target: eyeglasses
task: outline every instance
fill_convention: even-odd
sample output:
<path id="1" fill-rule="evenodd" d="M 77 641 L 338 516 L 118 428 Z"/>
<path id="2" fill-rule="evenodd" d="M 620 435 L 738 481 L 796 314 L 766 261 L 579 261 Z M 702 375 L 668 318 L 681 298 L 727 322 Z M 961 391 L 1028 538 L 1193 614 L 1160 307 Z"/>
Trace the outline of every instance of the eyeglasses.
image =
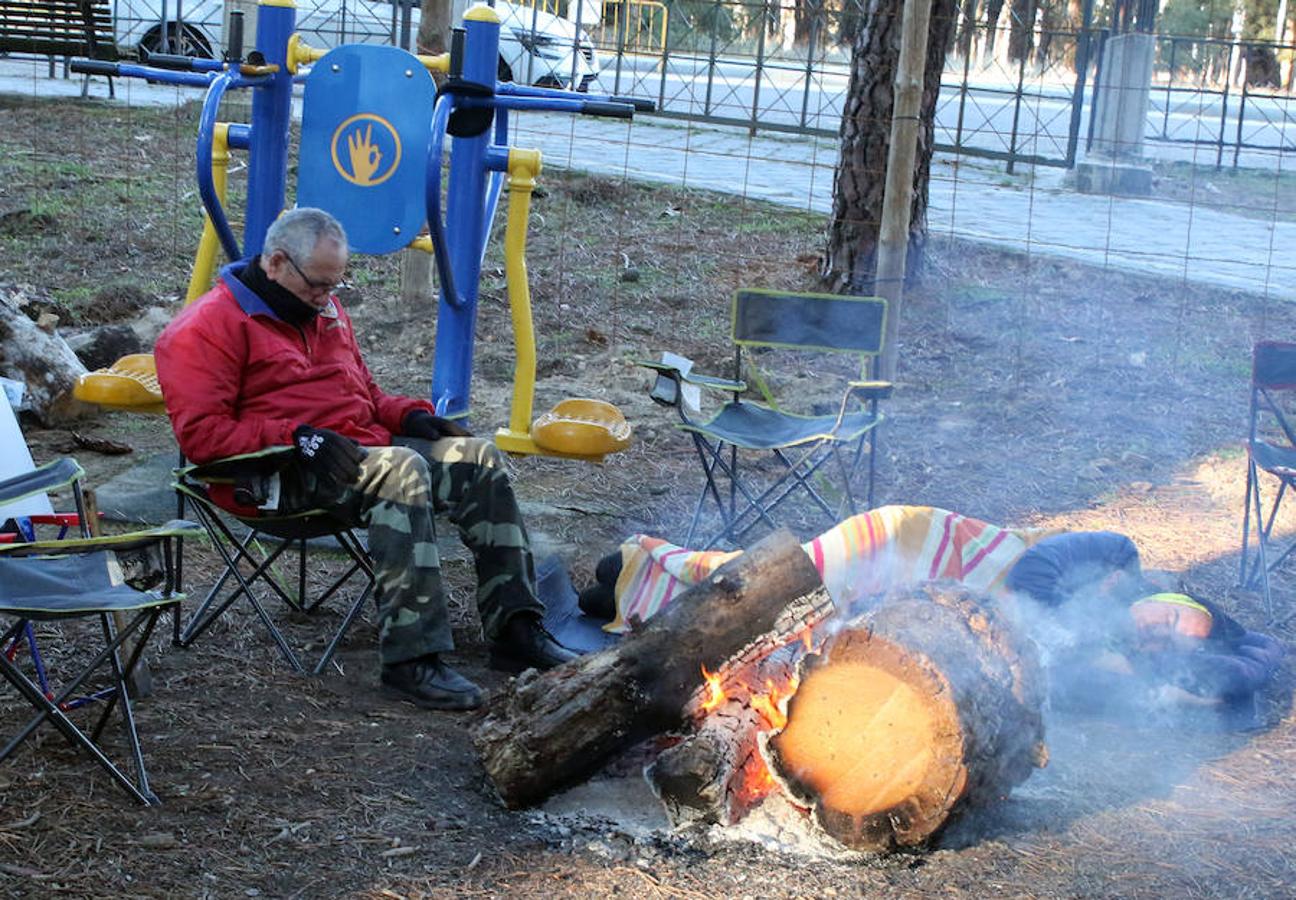
<path id="1" fill-rule="evenodd" d="M 284 252 L 284 257 L 290 264 L 302 281 L 315 293 L 320 294 L 327 293 L 331 294 L 340 286 L 341 282 L 325 281 L 317 281 L 308 277 L 290 255 Z"/>

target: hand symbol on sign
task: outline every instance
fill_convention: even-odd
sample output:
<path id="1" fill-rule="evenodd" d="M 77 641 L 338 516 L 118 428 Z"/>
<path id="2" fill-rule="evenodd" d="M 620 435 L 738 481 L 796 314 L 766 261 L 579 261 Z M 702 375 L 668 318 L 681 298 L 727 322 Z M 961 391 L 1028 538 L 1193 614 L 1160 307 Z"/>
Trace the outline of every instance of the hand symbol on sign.
<path id="1" fill-rule="evenodd" d="M 382 153 L 376 145 L 372 143 L 372 124 L 369 124 L 362 134 L 359 128 L 348 135 L 347 141 L 352 173 L 355 182 L 363 186 L 370 184 L 382 160 Z"/>

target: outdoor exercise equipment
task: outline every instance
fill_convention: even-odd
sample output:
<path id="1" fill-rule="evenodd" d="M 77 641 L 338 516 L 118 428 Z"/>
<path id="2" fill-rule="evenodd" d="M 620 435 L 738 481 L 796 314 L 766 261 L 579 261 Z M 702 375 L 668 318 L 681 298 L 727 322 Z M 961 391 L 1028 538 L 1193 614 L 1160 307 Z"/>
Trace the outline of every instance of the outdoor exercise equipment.
<path id="1" fill-rule="evenodd" d="M 611 404 L 581 399 L 565 401 L 531 426 L 536 354 L 524 255 L 531 188 L 540 169 L 540 153 L 509 147 L 508 110 L 550 111 L 628 118 L 651 103 L 495 82 L 501 19 L 490 6 L 469 9 L 447 55 L 419 57 L 389 46 L 349 45 L 326 51 L 308 46 L 293 32 L 296 11 L 290 0 L 268 0 L 258 10 L 257 49 L 241 62 L 241 16 L 234 14 L 227 62 L 152 55 L 146 65 L 75 61 L 74 71 L 207 88 L 197 138 L 196 176 L 206 216 L 186 302 L 200 297 L 212 279 L 218 247 L 232 261 L 259 253 L 266 231 L 285 205 L 292 85 L 304 82 L 297 205 L 325 207 L 342 222 L 356 252 L 380 254 L 412 246 L 433 253 L 441 287 L 431 397 L 440 415 L 460 418 L 468 415 L 478 288 L 482 261 L 506 172 L 511 188 L 505 246 L 508 293 L 518 349 L 510 424 L 496 435 L 505 451 L 595 459 L 628 445 L 630 427 Z M 129 358 L 83 379 L 76 396 L 92 402 L 153 411 L 163 410 L 151 358 Z M 229 149 L 247 150 L 249 157 L 245 221 L 241 246 L 224 211 Z M 216 122 L 221 99 L 231 87 L 253 90 L 251 124 Z M 453 135 L 444 215 L 442 211 L 442 168 L 446 134 Z M 450 76 L 438 94 L 429 72 Z"/>

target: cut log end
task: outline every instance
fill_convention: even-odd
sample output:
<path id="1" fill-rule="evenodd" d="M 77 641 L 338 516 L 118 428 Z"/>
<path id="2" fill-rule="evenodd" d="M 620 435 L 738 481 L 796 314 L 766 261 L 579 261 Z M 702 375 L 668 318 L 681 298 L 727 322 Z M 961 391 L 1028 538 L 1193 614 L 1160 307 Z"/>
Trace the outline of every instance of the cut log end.
<path id="1" fill-rule="evenodd" d="M 1003 796 L 1042 761 L 1042 723 L 1033 646 L 1015 640 L 961 588 L 928 587 L 890 601 L 837 633 L 819 654 L 804 659 L 799 687 L 787 704 L 787 727 L 761 741 L 761 750 L 774 776 L 794 800 L 811 808 L 816 822 L 831 836 L 852 849 L 883 850 L 922 843 L 942 828 L 961 805 Z"/>
<path id="2" fill-rule="evenodd" d="M 944 799 L 957 794 L 967 777 L 962 761 L 963 736 L 949 687 L 933 668 L 901 648 L 865 632 L 848 632 L 832 648 L 832 665 L 808 665 L 800 687 L 788 706 L 789 725 L 766 745 L 772 761 L 794 797 L 828 811 L 833 822 L 820 824 L 848 845 L 874 842 L 875 820 L 885 820 L 903 810 L 905 819 L 943 813 Z"/>

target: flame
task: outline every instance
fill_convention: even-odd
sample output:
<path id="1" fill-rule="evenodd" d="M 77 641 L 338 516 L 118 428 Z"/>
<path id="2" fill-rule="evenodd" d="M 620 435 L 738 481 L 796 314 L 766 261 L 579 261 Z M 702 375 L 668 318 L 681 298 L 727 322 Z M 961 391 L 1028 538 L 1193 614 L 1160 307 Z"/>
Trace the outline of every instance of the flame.
<path id="1" fill-rule="evenodd" d="M 709 712 L 717 708 L 726 698 L 719 675 L 709 671 L 703 664 L 701 670 L 706 682 L 707 698 L 702 704 L 702 711 Z"/>
<path id="2" fill-rule="evenodd" d="M 781 691 L 768 677 L 765 682 L 767 693 L 755 695 L 751 698 L 751 706 L 763 715 L 773 729 L 783 729 L 787 724 L 787 716 L 780 708 L 780 703 L 782 699 L 795 693 L 799 685 L 799 680 L 793 677 L 785 690 Z"/>
<path id="3" fill-rule="evenodd" d="M 806 626 L 801 632 L 799 637 L 803 644 L 807 653 L 813 652 L 813 646 L 812 631 L 810 627 Z"/>

